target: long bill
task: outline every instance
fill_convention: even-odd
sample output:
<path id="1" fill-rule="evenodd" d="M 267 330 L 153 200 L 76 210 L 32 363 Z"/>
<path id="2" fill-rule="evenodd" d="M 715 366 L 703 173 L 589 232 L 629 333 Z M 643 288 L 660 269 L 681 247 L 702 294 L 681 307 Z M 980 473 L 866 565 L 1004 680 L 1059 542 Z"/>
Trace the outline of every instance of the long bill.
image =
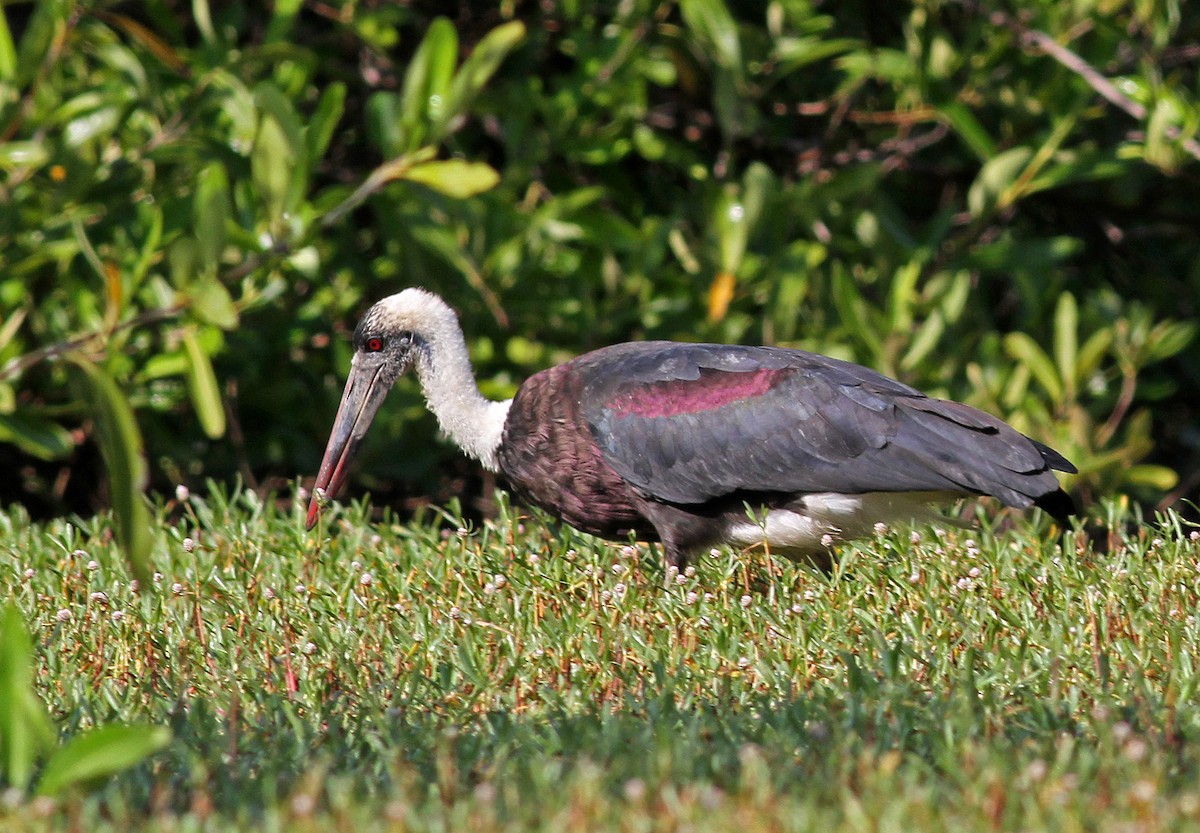
<path id="1" fill-rule="evenodd" d="M 307 514 L 306 528 L 311 529 L 315 524 L 325 502 L 336 497 L 344 484 L 349 466 L 378 410 L 390 390 L 393 381 L 381 366 L 367 368 L 352 367 L 348 378 L 314 487 Z"/>

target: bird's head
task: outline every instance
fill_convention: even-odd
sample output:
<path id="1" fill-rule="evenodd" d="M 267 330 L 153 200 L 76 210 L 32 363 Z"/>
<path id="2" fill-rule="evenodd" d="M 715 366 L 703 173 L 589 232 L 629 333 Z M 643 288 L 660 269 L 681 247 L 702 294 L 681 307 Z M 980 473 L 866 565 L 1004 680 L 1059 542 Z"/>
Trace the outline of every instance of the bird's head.
<path id="1" fill-rule="evenodd" d="M 383 401 L 397 379 L 420 359 L 446 315 L 453 319 L 453 313 L 440 298 L 423 290 L 411 288 L 377 302 L 364 315 L 354 333 L 354 352 L 349 374 L 314 487 L 307 515 L 307 527 L 311 529 L 315 524 L 324 501 L 335 497 L 344 485 L 349 465 Z"/>

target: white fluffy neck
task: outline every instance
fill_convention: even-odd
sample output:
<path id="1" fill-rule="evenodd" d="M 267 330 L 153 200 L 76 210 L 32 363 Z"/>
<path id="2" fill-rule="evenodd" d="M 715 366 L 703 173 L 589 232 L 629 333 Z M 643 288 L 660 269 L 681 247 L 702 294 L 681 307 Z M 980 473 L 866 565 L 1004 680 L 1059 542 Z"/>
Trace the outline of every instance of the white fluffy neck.
<path id="1" fill-rule="evenodd" d="M 486 399 L 477 387 L 461 328 L 454 313 L 440 298 L 428 293 L 422 293 L 419 316 L 422 326 L 414 329 L 425 342 L 425 348 L 419 354 L 415 368 L 429 407 L 438 419 L 441 428 L 464 452 L 480 461 L 484 467 L 493 472 L 498 470 L 497 454 L 511 400 L 496 402 Z"/>

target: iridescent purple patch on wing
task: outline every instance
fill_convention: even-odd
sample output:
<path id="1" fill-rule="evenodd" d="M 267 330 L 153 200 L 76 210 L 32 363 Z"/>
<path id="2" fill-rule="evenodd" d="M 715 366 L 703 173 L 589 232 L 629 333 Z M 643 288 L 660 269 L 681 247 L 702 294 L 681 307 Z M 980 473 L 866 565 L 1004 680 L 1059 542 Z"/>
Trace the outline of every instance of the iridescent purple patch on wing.
<path id="1" fill-rule="evenodd" d="M 763 369 L 747 372 L 725 372 L 702 368 L 698 379 L 690 380 L 668 380 L 640 386 L 622 393 L 609 403 L 608 408 L 617 416 L 665 417 L 704 412 L 763 395 L 773 387 L 778 376 L 786 371 Z"/>

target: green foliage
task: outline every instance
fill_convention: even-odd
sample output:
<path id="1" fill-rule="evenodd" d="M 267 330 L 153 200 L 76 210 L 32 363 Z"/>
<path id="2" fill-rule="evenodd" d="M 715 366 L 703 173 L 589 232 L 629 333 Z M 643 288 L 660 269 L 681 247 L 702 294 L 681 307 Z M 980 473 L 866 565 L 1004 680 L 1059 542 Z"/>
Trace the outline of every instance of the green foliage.
<path id="1" fill-rule="evenodd" d="M 94 724 L 170 725 L 171 740 L 151 761 L 123 770 L 92 791 L 62 794 L 56 802 L 9 794 L 0 806 L 0 827 L 7 831 L 81 828 L 99 831 L 216 829 L 507 830 L 757 829 L 854 831 L 887 821 L 897 829 L 927 831 L 1193 829 L 1200 821 L 1200 668 L 1197 664 L 1200 544 L 1174 514 L 1150 523 L 1117 502 L 1108 502 L 1085 534 L 1048 539 L 1019 519 L 1005 530 L 893 529 L 843 548 L 833 576 L 755 553 L 719 552 L 667 583 L 659 557 L 645 547 L 611 545 L 499 507 L 496 519 L 471 530 L 456 510 L 371 524 L 364 505 L 334 507 L 325 518 L 331 537 L 304 535 L 300 503 L 218 488 L 157 508 L 160 576 L 135 588 L 115 557 L 109 518 L 35 526 L 20 512 L 0 513 L 0 580 L 38 640 L 34 651 L 20 626 L 3 632 L 24 639 L 21 672 L 69 736 L 89 737 Z M 8 700 L 0 708 L 2 726 L 16 721 Z M 60 766 L 45 766 L 43 790 Z"/>
<path id="2" fill-rule="evenodd" d="M 872 9 L 786 0 L 751 7 L 715 0 L 463 8 L 454 20 L 395 4 L 182 4 L 60 0 L 4 6 L 0 15 L 0 420 L 0 465 L 23 474 L 0 492 L 49 513 L 126 500 L 121 485 L 102 486 L 90 463 L 103 424 L 73 376 L 80 357 L 114 382 L 137 420 L 117 458 L 145 449 L 150 483 L 160 489 L 238 473 L 257 486 L 315 470 L 348 359 L 347 332 L 366 303 L 411 283 L 439 290 L 459 308 L 486 392 L 505 397 L 526 374 L 594 346 L 645 337 L 786 343 L 864 362 L 928 391 L 985 406 L 1075 458 L 1082 471 L 1070 486 L 1087 499 L 1123 491 L 1145 500 L 1173 500 L 1193 490 L 1200 465 L 1194 427 L 1200 414 L 1194 229 L 1199 113 L 1193 52 L 1200 14 L 1188 5 L 1026 3 L 1019 17 L 971 4 L 918 3 Z M 463 490 L 454 453 L 435 443 L 410 380 L 402 385 L 375 441 L 365 451 L 360 485 L 442 498 Z"/>
<path id="3" fill-rule="evenodd" d="M 107 777 L 124 771 L 167 746 L 172 734 L 163 727 L 111 724 L 90 729 L 74 737 L 60 748 L 55 749 L 55 733 L 48 714 L 34 687 L 34 655 L 22 613 L 16 605 L 7 603 L 0 628 L 0 716 L 0 781 L 23 792 L 29 786 L 36 762 L 48 756 L 37 787 L 38 795 L 60 795 L 72 787 L 94 784 Z"/>

